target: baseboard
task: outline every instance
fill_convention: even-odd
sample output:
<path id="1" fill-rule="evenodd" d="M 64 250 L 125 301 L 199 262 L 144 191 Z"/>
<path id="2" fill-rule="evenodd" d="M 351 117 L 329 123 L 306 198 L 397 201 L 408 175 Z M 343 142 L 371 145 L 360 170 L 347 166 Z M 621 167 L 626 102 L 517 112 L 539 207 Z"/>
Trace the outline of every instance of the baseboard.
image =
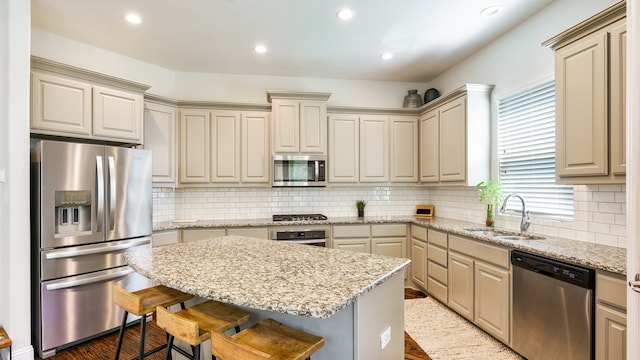
<path id="1" fill-rule="evenodd" d="M 12 351 L 10 359 L 13 360 L 33 360 L 35 357 L 34 348 L 30 345 L 17 350 L 15 346 L 12 347 Z M 8 353 L 8 348 L 7 351 L 0 351 L 0 360 L 9 360 Z"/>

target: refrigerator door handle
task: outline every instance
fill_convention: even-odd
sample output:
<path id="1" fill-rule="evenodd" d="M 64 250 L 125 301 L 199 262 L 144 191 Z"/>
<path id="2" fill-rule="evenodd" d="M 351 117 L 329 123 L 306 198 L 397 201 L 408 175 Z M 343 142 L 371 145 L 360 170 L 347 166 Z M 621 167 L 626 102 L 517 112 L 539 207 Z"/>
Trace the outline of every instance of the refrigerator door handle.
<path id="1" fill-rule="evenodd" d="M 115 252 L 115 251 L 127 249 L 139 246 L 146 245 L 151 243 L 151 237 L 145 237 L 136 240 L 128 241 L 127 243 L 110 246 L 101 246 L 96 248 L 82 249 L 65 250 L 61 250 L 50 252 L 45 255 L 46 259 L 53 259 L 70 258 L 78 256 L 91 255 L 103 253 Z"/>
<path id="2" fill-rule="evenodd" d="M 108 156 L 109 174 L 109 182 L 110 192 L 109 209 L 109 230 L 114 230 L 115 226 L 115 221 L 116 199 L 116 190 L 115 167 L 115 160 L 113 156 Z"/>
<path id="3" fill-rule="evenodd" d="M 103 223 L 104 213 L 104 175 L 103 160 L 102 156 L 96 155 L 97 185 L 97 205 L 96 216 L 97 232 L 101 232 Z"/>
<path id="4" fill-rule="evenodd" d="M 57 290 L 71 288 L 94 283 L 102 281 L 110 280 L 128 275 L 134 272 L 133 268 L 127 267 L 126 269 L 112 274 L 99 275 L 89 278 L 77 280 L 72 280 L 58 283 L 50 284 L 46 285 L 46 290 L 50 291 L 53 290 Z"/>

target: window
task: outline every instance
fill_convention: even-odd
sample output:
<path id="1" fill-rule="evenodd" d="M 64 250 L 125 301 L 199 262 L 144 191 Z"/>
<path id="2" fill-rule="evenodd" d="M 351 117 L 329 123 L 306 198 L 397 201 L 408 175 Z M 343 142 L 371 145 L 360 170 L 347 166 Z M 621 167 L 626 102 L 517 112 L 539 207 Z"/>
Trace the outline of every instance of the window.
<path id="1" fill-rule="evenodd" d="M 509 96 L 498 101 L 498 141 L 499 175 L 504 195 L 516 192 L 526 200 L 527 210 L 540 215 L 572 217 L 574 213 L 573 185 L 555 185 L 555 83 L 551 81 L 514 95 Z M 522 211 L 519 199 L 511 199 L 507 205 L 508 210 Z"/>

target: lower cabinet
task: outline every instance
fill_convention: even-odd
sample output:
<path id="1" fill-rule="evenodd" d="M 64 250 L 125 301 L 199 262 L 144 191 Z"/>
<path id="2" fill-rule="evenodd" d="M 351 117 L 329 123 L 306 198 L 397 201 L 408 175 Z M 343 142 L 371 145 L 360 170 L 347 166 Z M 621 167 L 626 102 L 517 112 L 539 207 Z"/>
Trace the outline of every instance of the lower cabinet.
<path id="1" fill-rule="evenodd" d="M 427 276 L 427 230 L 428 229 L 411 224 L 410 254 L 411 264 L 411 278 L 414 284 L 419 288 L 425 292 L 427 288 L 426 284 Z"/>
<path id="2" fill-rule="evenodd" d="M 243 227 L 241 228 L 213 228 L 191 229 L 183 229 L 181 237 L 182 242 L 189 242 L 213 238 L 216 237 L 228 235 L 236 235 L 248 237 L 252 237 L 262 239 L 269 239 L 269 232 L 267 227 Z"/>
<path id="3" fill-rule="evenodd" d="M 166 245 L 175 244 L 180 242 L 180 230 L 171 230 L 169 231 L 164 231 L 154 232 L 152 235 L 152 247 L 154 247 Z"/>
<path id="4" fill-rule="evenodd" d="M 596 360 L 626 360 L 627 328 L 626 301 L 626 279 L 620 275 L 607 273 L 598 271 L 596 274 L 595 334 Z"/>
<path id="5" fill-rule="evenodd" d="M 510 278 L 511 274 L 509 254 L 508 249 L 490 245 L 475 240 L 449 234 L 449 252 L 448 257 L 449 263 L 448 306 L 506 344 L 510 342 Z"/>
<path id="6" fill-rule="evenodd" d="M 371 225 L 367 224 L 349 225 L 336 225 L 332 226 L 332 247 L 338 249 L 383 255 L 404 258 L 406 257 L 407 229 L 407 224 L 377 224 Z M 405 270 L 405 279 L 407 279 L 407 270 Z"/>
<path id="7" fill-rule="evenodd" d="M 442 303 L 447 304 L 448 302 L 448 245 L 448 235 L 444 232 L 428 229 L 427 234 L 427 292 Z"/>

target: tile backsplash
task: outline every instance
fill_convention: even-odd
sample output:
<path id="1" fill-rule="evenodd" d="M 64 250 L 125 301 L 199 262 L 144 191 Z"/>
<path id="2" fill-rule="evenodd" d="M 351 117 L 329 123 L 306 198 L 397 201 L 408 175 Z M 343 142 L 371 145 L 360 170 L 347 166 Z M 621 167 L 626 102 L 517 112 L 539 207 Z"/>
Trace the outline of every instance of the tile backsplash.
<path id="1" fill-rule="evenodd" d="M 367 187 L 285 188 L 214 188 L 180 189 L 154 188 L 154 222 L 190 219 L 211 220 L 271 218 L 272 214 L 321 213 L 331 217 L 356 216 L 355 201 L 362 199 L 367 201 L 366 216 L 412 216 L 417 204 L 434 204 L 436 216 L 484 224 L 485 206 L 477 200 L 475 187 L 445 187 L 429 188 L 409 186 L 402 187 L 372 186 Z M 624 185 L 602 185 L 584 186 L 574 186 L 575 215 L 573 219 L 560 219 L 542 218 L 532 215 L 532 224 L 529 231 L 533 233 L 621 247 L 626 247 L 626 194 Z M 496 214 L 495 218 L 495 226 L 515 230 L 519 229 L 520 214 Z"/>

